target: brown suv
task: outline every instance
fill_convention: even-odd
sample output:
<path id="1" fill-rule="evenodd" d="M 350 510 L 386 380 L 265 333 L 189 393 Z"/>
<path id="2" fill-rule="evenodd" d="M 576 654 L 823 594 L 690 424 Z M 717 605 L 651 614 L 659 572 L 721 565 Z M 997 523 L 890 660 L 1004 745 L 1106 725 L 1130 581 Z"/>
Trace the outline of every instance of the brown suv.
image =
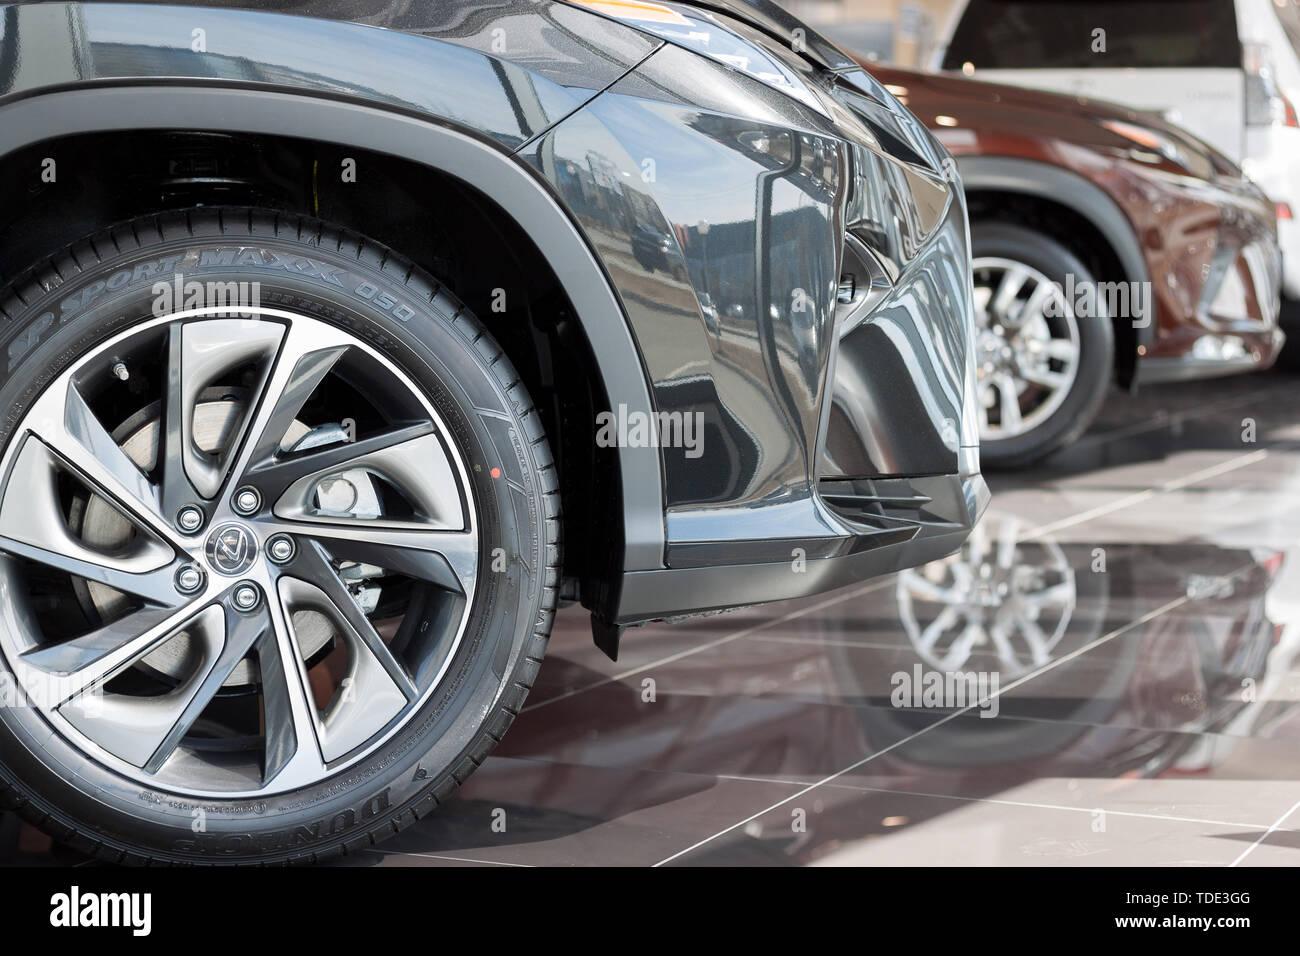
<path id="1" fill-rule="evenodd" d="M 995 466 L 1024 464 L 1076 439 L 1093 419 L 1112 373 L 1120 385 L 1214 376 L 1270 366 L 1284 339 L 1277 327 L 1280 269 L 1274 206 L 1234 164 L 1211 147 L 1157 117 L 1105 103 L 946 76 L 927 75 L 866 64 L 877 78 L 935 133 L 954 157 L 968 197 L 972 235 L 983 460 Z"/>

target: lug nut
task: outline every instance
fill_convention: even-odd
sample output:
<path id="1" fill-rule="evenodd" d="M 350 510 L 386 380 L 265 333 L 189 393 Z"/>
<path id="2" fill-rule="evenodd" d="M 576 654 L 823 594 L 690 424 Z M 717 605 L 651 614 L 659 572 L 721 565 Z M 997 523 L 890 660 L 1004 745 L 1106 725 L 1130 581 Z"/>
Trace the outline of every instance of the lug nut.
<path id="1" fill-rule="evenodd" d="M 236 586 L 233 592 L 233 602 L 237 608 L 243 611 L 253 610 L 260 602 L 260 591 L 253 583 L 243 582 Z"/>
<path id="2" fill-rule="evenodd" d="M 190 532 L 196 531 L 202 524 L 204 519 L 204 513 L 196 506 L 186 506 L 179 511 L 177 517 L 176 522 L 181 531 Z"/>
<path id="3" fill-rule="evenodd" d="M 193 594 L 200 590 L 203 586 L 205 578 L 203 571 L 191 563 L 180 568 L 176 575 L 175 584 L 178 591 L 185 594 Z"/>
<path id="4" fill-rule="evenodd" d="M 294 542 L 289 536 L 281 534 L 272 537 L 267 543 L 266 548 L 267 553 L 273 562 L 283 564 L 292 559 L 296 551 L 296 546 Z"/>
<path id="5" fill-rule="evenodd" d="M 234 510 L 245 516 L 255 513 L 261 505 L 261 497 L 255 488 L 246 487 L 236 492 L 233 503 Z"/>

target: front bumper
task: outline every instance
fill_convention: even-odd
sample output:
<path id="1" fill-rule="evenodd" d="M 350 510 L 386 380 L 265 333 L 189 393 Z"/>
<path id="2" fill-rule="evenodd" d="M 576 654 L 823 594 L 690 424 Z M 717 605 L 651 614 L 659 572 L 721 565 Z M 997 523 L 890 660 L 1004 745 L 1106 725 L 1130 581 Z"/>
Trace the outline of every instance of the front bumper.
<path id="1" fill-rule="evenodd" d="M 1138 366 L 1138 384 L 1145 385 L 1206 379 L 1255 371 L 1271 367 L 1280 353 L 1287 336 L 1280 328 L 1267 331 L 1222 336 L 1214 333 L 1206 333 L 1196 340 L 1201 347 L 1201 354 L 1195 354 L 1195 345 L 1192 352 L 1176 358 L 1147 358 Z"/>
<path id="2" fill-rule="evenodd" d="M 811 496 L 794 505 L 768 504 L 731 523 L 745 538 L 720 534 L 707 540 L 670 533 L 686 524 L 669 520 L 668 569 L 625 574 L 615 625 L 633 624 L 815 594 L 942 558 L 958 550 L 986 509 L 991 495 L 980 472 L 968 227 L 963 193 L 956 179 L 937 176 L 946 154 L 934 141 L 918 144 L 918 154 L 927 150 L 936 175 L 925 177 L 851 143 L 851 186 L 844 215 L 845 239 L 840 269 L 842 287 L 827 338 L 830 344 Z M 880 199 L 902 194 L 930 200 L 925 209 L 899 211 Z M 798 533 L 811 523 L 797 518 L 803 505 L 812 509 L 820 535 Z"/>
<path id="3" fill-rule="evenodd" d="M 841 304 L 836 325 L 829 413 L 818 474 L 823 484 L 826 480 L 955 473 L 968 474 L 979 472 L 977 401 L 973 348 L 974 327 L 967 220 L 962 191 L 955 187 L 943 217 L 935 225 L 927 243 L 901 268 L 892 284 L 881 287 L 877 296 Z M 855 270 L 850 241 L 842 271 L 851 275 Z"/>
<path id="4" fill-rule="evenodd" d="M 698 33 L 727 29 L 789 68 L 804 93 L 794 98 L 712 59 L 668 42 L 625 77 L 517 153 L 549 185 L 585 231 L 623 304 L 652 387 L 657 417 L 698 424 L 696 443 L 659 443 L 664 475 L 665 567 L 625 573 L 593 611 L 599 645 L 612 653 L 620 626 L 813 594 L 955 551 L 983 510 L 989 494 L 979 474 L 970 342 L 973 334 L 967 225 L 960 185 L 945 150 L 881 86 L 860 70 L 829 74 L 721 15 L 699 13 Z M 663 259 L 638 256 L 636 236 L 671 236 Z"/>
<path id="5" fill-rule="evenodd" d="M 1282 261 L 1272 204 L 1253 186 L 1241 180 L 1163 186 L 1169 197 L 1160 207 L 1170 209 L 1164 224 L 1167 244 L 1147 251 L 1158 309 L 1158 333 L 1138 362 L 1137 382 L 1143 384 L 1208 378 L 1266 368 L 1273 364 L 1286 338 L 1277 326 L 1281 303 Z"/>
<path id="6" fill-rule="evenodd" d="M 816 546 L 805 540 L 749 541 L 748 557 L 763 556 L 767 558 L 753 563 L 712 563 L 706 553 L 697 554 L 699 565 L 625 574 L 616 625 L 627 625 L 806 596 L 838 588 L 942 558 L 958 550 L 988 506 L 991 494 L 981 474 L 823 483 L 821 495 L 849 533 Z"/>

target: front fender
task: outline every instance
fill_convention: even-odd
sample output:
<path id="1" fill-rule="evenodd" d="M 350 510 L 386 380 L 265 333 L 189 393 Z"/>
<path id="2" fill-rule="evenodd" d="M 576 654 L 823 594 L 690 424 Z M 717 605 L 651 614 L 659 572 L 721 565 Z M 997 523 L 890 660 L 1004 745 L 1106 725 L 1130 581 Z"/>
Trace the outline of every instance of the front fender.
<path id="1" fill-rule="evenodd" d="M 63 90 L 0 104 L 0 156 L 39 142 L 76 133 L 130 129 L 185 129 L 272 134 L 324 140 L 401 156 L 451 174 L 489 196 L 531 236 L 545 237 L 539 249 L 564 285 L 600 368 L 602 385 L 611 402 L 648 413 L 653 406 L 637 349 L 607 278 L 581 233 L 540 183 L 510 155 L 482 141 L 418 119 L 359 105 L 290 93 L 181 86 L 132 86 Z M 659 458 L 652 448 L 618 448 L 625 540 L 624 571 L 662 568 L 664 547 L 662 477 Z"/>
<path id="2" fill-rule="evenodd" d="M 1149 272 L 1140 242 L 1132 224 L 1118 204 L 1100 188 L 1080 175 L 1057 166 L 1033 160 L 999 156 L 962 156 L 956 161 L 967 195 L 983 190 L 1026 195 L 1055 202 L 1068 207 L 1092 223 L 1112 249 L 1125 273 L 1124 280 L 1134 282 L 1149 282 Z M 1150 345 L 1155 339 L 1156 323 L 1148 320 L 1144 326 L 1135 326 L 1138 345 Z"/>

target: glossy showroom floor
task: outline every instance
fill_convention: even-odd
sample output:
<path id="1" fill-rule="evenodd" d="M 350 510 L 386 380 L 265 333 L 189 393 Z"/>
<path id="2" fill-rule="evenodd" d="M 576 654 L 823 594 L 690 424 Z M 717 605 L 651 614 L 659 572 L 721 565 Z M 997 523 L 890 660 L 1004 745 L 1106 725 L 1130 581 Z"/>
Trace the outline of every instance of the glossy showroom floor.
<path id="1" fill-rule="evenodd" d="M 1149 389 L 1135 399 L 1113 398 L 1093 431 L 1066 456 L 1029 474 L 993 476 L 994 504 L 976 540 L 958 559 L 821 597 L 628 633 L 620 661 L 612 664 L 592 646 L 581 612 L 562 612 L 538 686 L 504 743 L 447 808 L 350 865 L 729 864 L 1296 865 L 1300 854 L 1300 373 L 1278 371 L 1250 377 Z M 984 672 L 999 677 L 998 695 L 988 708 L 900 710 L 890 705 L 891 676 L 925 670 Z M 0 858 L 12 863 L 77 862 L 11 819 L 0 822 Z M 1253 419 L 1256 442 L 1243 441 L 1244 419 Z"/>

